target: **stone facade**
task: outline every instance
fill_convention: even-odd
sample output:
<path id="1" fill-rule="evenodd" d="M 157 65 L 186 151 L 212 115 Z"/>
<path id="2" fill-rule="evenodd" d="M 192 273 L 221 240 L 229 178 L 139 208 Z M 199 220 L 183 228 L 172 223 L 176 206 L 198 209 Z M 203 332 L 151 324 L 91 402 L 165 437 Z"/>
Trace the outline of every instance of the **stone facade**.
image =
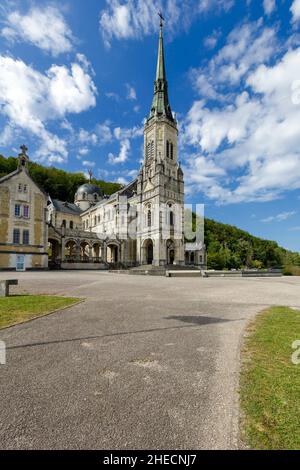
<path id="1" fill-rule="evenodd" d="M 178 161 L 178 133 L 177 122 L 171 111 L 168 95 L 168 86 L 165 69 L 162 28 L 160 32 L 156 77 L 154 88 L 154 95 L 150 113 L 144 127 L 144 161 L 136 179 L 121 190 L 107 198 L 103 197 L 97 202 L 93 201 L 93 197 L 97 197 L 92 185 L 85 195 L 84 202 L 90 200 L 90 206 L 81 213 L 83 231 L 89 231 L 96 234 L 101 242 L 100 256 L 104 262 L 113 263 L 117 262 L 127 266 L 146 265 L 164 266 L 173 264 L 184 265 L 187 259 L 190 265 L 194 259 L 194 264 L 204 268 L 206 263 L 205 246 L 189 244 L 189 252 L 185 257 L 184 222 L 184 182 L 183 173 Z M 78 194 L 82 194 L 83 190 L 79 187 L 75 199 L 78 205 Z M 192 245 L 195 249 L 192 255 Z M 86 190 L 88 185 L 84 185 Z"/>
<path id="2" fill-rule="evenodd" d="M 0 179 L 0 269 L 45 269 L 48 265 L 48 226 L 46 222 L 47 212 L 47 195 L 33 181 L 28 173 L 28 159 L 24 146 L 22 152 L 19 156 L 19 162 L 18 169 L 14 172 Z"/>

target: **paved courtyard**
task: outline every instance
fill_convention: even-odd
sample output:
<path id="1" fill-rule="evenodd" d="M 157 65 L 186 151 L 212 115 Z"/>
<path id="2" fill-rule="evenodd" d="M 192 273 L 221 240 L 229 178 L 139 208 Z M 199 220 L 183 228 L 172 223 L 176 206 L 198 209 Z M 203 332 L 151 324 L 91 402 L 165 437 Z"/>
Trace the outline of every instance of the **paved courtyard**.
<path id="1" fill-rule="evenodd" d="M 238 444 L 238 384 L 239 348 L 245 326 L 254 314 L 269 305 L 287 305 L 300 307 L 300 278 L 214 279 L 148 277 L 98 272 L 48 272 L 44 273 L 0 273 L 0 279 L 19 277 L 19 285 L 13 292 L 35 292 L 84 297 L 86 301 L 63 311 L 0 332 L 0 339 L 5 341 L 7 346 L 7 364 L 0 367 L 0 448 L 88 448 L 135 449 L 236 448 Z"/>

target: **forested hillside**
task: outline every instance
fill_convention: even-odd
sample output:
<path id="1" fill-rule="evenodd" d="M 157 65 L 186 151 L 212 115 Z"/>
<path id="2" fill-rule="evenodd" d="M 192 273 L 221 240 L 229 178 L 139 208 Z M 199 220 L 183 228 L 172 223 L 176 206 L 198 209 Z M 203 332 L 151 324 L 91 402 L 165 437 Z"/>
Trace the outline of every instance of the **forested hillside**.
<path id="1" fill-rule="evenodd" d="M 299 253 L 295 253 L 287 250 L 281 247 L 275 242 L 255 237 L 247 232 L 230 225 L 220 223 L 210 219 L 205 219 L 205 240 L 208 256 L 208 266 L 212 269 L 237 269 L 242 267 L 255 268 L 260 268 L 283 267 L 287 273 L 298 271 L 292 267 L 296 266 L 300 266 L 300 257 Z"/>
<path id="2" fill-rule="evenodd" d="M 29 171 L 34 181 L 46 191 L 52 198 L 70 202 L 74 202 L 74 194 L 79 186 L 88 181 L 83 173 L 73 173 L 51 167 L 45 167 L 39 164 L 30 161 L 29 166 Z M 1 177 L 13 171 L 17 168 L 17 158 L 12 157 L 6 158 L 0 155 L 0 177 Z M 112 183 L 92 178 L 92 182 L 103 189 L 105 194 L 111 194 L 121 188 L 121 185 L 117 183 Z"/>

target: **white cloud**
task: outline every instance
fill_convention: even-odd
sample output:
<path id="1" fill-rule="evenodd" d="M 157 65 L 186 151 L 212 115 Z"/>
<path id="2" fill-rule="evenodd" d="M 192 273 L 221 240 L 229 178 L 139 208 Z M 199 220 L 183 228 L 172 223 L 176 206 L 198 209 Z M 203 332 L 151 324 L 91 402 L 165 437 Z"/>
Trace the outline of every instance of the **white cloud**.
<path id="1" fill-rule="evenodd" d="M 265 223 L 274 222 L 281 222 L 286 220 L 290 218 L 298 212 L 294 211 L 286 211 L 273 216 L 270 216 L 261 220 L 261 221 Z"/>
<path id="2" fill-rule="evenodd" d="M 11 41 L 28 42 L 50 53 L 55 56 L 72 50 L 73 37 L 70 29 L 60 11 L 56 7 L 49 6 L 45 8 L 34 7 L 29 10 L 27 14 L 23 14 L 18 11 L 14 11 L 8 14 L 5 27 L 1 31 L 2 36 Z"/>
<path id="3" fill-rule="evenodd" d="M 117 102 L 119 102 L 120 98 L 118 94 L 114 92 L 109 92 L 105 93 L 105 96 L 108 98 L 112 99 Z"/>
<path id="4" fill-rule="evenodd" d="M 80 143 L 85 144 L 96 145 L 98 142 L 98 138 L 95 132 L 90 132 L 84 129 L 80 129 L 78 134 L 78 138 Z"/>
<path id="5" fill-rule="evenodd" d="M 207 66 L 191 70 L 190 75 L 194 87 L 202 97 L 216 99 L 226 99 L 226 92 L 231 100 L 231 95 L 228 91 L 228 87 L 237 85 L 259 64 L 267 62 L 274 55 L 274 51 L 277 44 L 276 35 L 276 30 L 271 28 L 264 28 L 261 19 L 256 22 L 250 23 L 245 23 L 235 28 L 228 36 L 226 44 L 209 62 Z"/>
<path id="6" fill-rule="evenodd" d="M 118 155 L 117 156 L 113 155 L 115 154 L 109 153 L 109 163 L 114 164 L 120 163 L 124 163 L 128 158 L 128 157 L 130 150 L 130 143 L 129 139 L 125 139 L 121 141 L 120 146 L 120 151 Z"/>
<path id="7" fill-rule="evenodd" d="M 91 78 L 78 63 L 73 63 L 70 70 L 65 66 L 52 65 L 46 74 L 49 78 L 48 87 L 49 99 L 53 108 L 57 110 L 60 115 L 64 115 L 67 113 L 79 113 L 84 110 L 95 106 L 96 102 L 95 96 L 97 92 L 96 88 Z"/>
<path id="8" fill-rule="evenodd" d="M 130 182 L 127 179 L 121 176 L 117 178 L 116 182 L 124 186 L 125 186 Z"/>
<path id="9" fill-rule="evenodd" d="M 81 143 L 87 146 L 104 145 L 112 141 L 113 137 L 109 121 L 105 121 L 105 122 L 97 124 L 91 132 L 85 129 L 81 128 L 77 136 L 80 142 Z"/>
<path id="10" fill-rule="evenodd" d="M 279 197 L 286 191 L 300 188 L 300 141 L 299 126 L 300 112 L 299 87 L 295 86 L 295 79 L 300 76 L 300 48 L 288 51 L 275 61 L 275 65 L 267 65 L 272 49 L 271 44 L 277 44 L 273 41 L 266 47 L 267 53 L 261 51 L 253 56 L 252 45 L 242 55 L 242 62 L 247 65 L 238 86 L 232 84 L 228 91 L 228 97 L 222 94 L 222 84 L 220 80 L 223 64 L 219 59 L 220 55 L 230 57 L 234 66 L 239 66 L 241 56 L 237 51 L 227 50 L 217 54 L 213 62 L 220 65 L 215 67 L 215 77 L 212 77 L 211 84 L 216 94 L 224 98 L 213 105 L 203 100 L 195 101 L 184 122 L 183 144 L 199 149 L 192 152 L 193 158 L 188 158 L 185 170 L 190 180 L 190 191 L 204 191 L 207 196 L 221 203 L 230 203 L 246 201 L 268 201 Z M 214 171 L 213 175 L 206 170 L 206 161 Z M 265 34 L 261 30 L 261 38 Z M 221 174 L 216 174 L 219 168 Z"/>
<path id="11" fill-rule="evenodd" d="M 204 43 L 205 47 L 206 47 L 209 49 L 214 49 L 216 46 L 221 34 L 220 31 L 215 30 L 211 35 L 205 38 Z"/>
<path id="12" fill-rule="evenodd" d="M 91 168 L 95 166 L 95 162 L 93 161 L 88 160 L 84 160 L 83 162 L 82 160 L 82 164 L 84 167 L 88 167 Z"/>
<path id="13" fill-rule="evenodd" d="M 120 140 L 137 138 L 142 136 L 144 131 L 142 126 L 135 126 L 131 128 L 126 128 L 116 127 L 113 132 L 116 139 Z"/>
<path id="14" fill-rule="evenodd" d="M 214 10 L 223 10 L 228 11 L 232 8 L 234 4 L 234 0 L 199 0 L 199 11 L 202 12 L 206 12 L 213 9 Z"/>
<path id="15" fill-rule="evenodd" d="M 9 125 L 5 125 L 3 129 L 0 134 L 0 145 L 5 146 L 9 144 L 12 140 L 14 135 L 14 130 L 11 125 L 7 124 Z"/>
<path id="16" fill-rule="evenodd" d="M 136 91 L 134 87 L 128 84 L 126 84 L 127 93 L 126 98 L 129 100 L 136 100 L 137 98 Z"/>
<path id="17" fill-rule="evenodd" d="M 89 149 L 86 147 L 82 147 L 84 148 L 80 148 L 78 152 L 80 154 L 78 155 L 84 156 L 88 154 L 89 153 Z"/>
<path id="18" fill-rule="evenodd" d="M 8 123 L 16 128 L 20 128 L 38 137 L 42 144 L 36 155 L 43 160 L 50 157 L 53 152 L 65 160 L 68 154 L 65 141 L 52 133 L 46 128 L 47 122 L 54 119 L 63 119 L 67 113 L 79 113 L 95 105 L 95 97 L 96 89 L 90 76 L 76 63 L 71 64 L 70 69 L 65 66 L 52 65 L 48 71 L 44 74 L 26 64 L 22 60 L 0 55 L 0 107 L 1 113 L 8 118 Z"/>
<path id="19" fill-rule="evenodd" d="M 109 121 L 105 121 L 105 122 L 96 126 L 96 130 L 95 131 L 98 137 L 98 140 L 101 145 L 107 144 L 108 143 L 112 141 L 112 134 Z"/>
<path id="20" fill-rule="evenodd" d="M 293 2 L 291 6 L 290 10 L 292 14 L 292 20 L 294 23 L 299 21 L 300 17 L 300 0 L 293 0 Z"/>
<path id="21" fill-rule="evenodd" d="M 159 23 L 157 13 L 159 10 L 163 10 L 165 17 L 169 19 L 165 24 L 165 29 L 173 35 L 180 29 L 186 29 L 196 17 L 209 11 L 221 12 L 222 11 L 227 11 L 234 5 L 234 0 L 200 0 L 195 4 L 195 0 L 128 0 L 124 1 L 116 0 L 106 0 L 107 6 L 100 12 L 100 29 L 105 45 L 109 48 L 113 37 L 119 40 L 126 39 L 137 39 L 150 34 L 158 30 Z"/>
<path id="22" fill-rule="evenodd" d="M 276 0 L 264 0 L 263 3 L 264 10 L 266 15 L 271 15 L 276 8 Z"/>

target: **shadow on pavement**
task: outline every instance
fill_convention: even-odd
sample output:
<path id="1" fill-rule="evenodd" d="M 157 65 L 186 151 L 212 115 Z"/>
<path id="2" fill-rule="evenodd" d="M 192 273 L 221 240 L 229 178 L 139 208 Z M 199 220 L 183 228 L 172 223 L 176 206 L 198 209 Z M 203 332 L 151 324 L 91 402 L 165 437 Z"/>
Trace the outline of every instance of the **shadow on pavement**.
<path id="1" fill-rule="evenodd" d="M 228 322 L 237 320 L 224 319 L 211 317 L 199 316 L 180 316 L 173 316 L 165 317 L 165 319 L 170 320 L 170 319 L 177 320 L 189 323 L 194 323 L 194 325 L 184 325 L 156 328 L 131 331 L 117 332 L 108 334 L 88 336 L 79 337 L 62 339 L 39 342 L 30 343 L 10 346 L 7 346 L 6 350 L 12 350 L 22 348 L 34 347 L 64 343 L 80 341 L 106 338 L 127 335 L 147 333 L 171 330 L 191 328 L 197 328 L 197 326 L 215 323 Z"/>
<path id="2" fill-rule="evenodd" d="M 188 315 L 187 316 L 181 315 L 175 315 L 166 317 L 164 317 L 168 320 L 177 320 L 188 323 L 193 323 L 196 325 L 203 325 L 210 324 L 227 322 L 236 321 L 236 320 L 227 319 L 212 317 L 204 316 L 200 316 L 192 315 L 194 316 Z"/>

